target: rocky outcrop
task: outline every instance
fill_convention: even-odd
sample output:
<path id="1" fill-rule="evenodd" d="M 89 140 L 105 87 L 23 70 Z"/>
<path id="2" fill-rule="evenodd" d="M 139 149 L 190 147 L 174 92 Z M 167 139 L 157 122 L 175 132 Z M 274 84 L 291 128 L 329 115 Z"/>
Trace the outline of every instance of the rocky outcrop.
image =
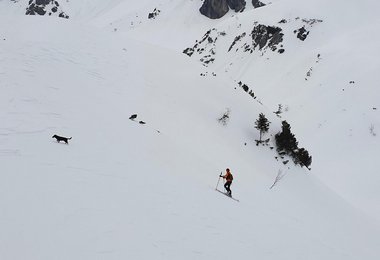
<path id="1" fill-rule="evenodd" d="M 265 6 L 266 5 L 258 0 L 252 0 L 252 6 L 253 4 L 254 8 L 257 8 Z"/>
<path id="2" fill-rule="evenodd" d="M 245 9 L 246 5 L 246 1 L 244 0 L 205 0 L 203 3 L 202 7 L 200 8 L 200 12 L 204 15 L 212 19 L 217 19 L 222 17 L 228 12 L 230 8 L 236 12 L 241 12 Z M 252 5 L 256 8 L 262 7 L 267 5 L 258 0 L 252 0 Z"/>
<path id="3" fill-rule="evenodd" d="M 253 53 L 255 50 L 260 51 L 263 53 L 268 49 L 274 52 L 276 51 L 280 54 L 286 52 L 282 45 L 284 33 L 280 27 L 271 26 L 255 23 L 255 25 L 249 36 L 251 37 L 251 41 L 247 41 L 245 38 L 247 34 L 244 32 L 236 37 L 230 46 L 228 52 L 232 51 L 233 48 L 236 52 L 240 49 L 245 52 Z"/>
<path id="4" fill-rule="evenodd" d="M 239 88 L 240 87 L 247 93 L 252 97 L 256 99 L 255 95 L 253 91 L 254 90 L 252 90 L 245 84 L 240 81 L 238 83 Z"/>
<path id="5" fill-rule="evenodd" d="M 28 4 L 28 6 L 26 10 L 26 15 L 46 15 L 52 16 L 50 15 L 55 15 L 59 17 L 68 19 L 70 17 L 62 11 L 58 2 L 54 0 L 30 0 Z"/>
<path id="6" fill-rule="evenodd" d="M 299 30 L 294 30 L 294 33 L 297 34 L 297 38 L 301 40 L 302 41 L 304 41 L 307 37 L 309 35 L 309 31 L 306 30 L 304 26 L 298 29 Z"/>
<path id="7" fill-rule="evenodd" d="M 294 34 L 296 34 L 297 38 L 302 41 L 305 41 L 309 34 L 312 27 L 317 24 L 323 22 L 323 20 L 317 19 L 302 19 L 301 20 L 304 25 L 300 28 L 296 30 L 294 30 Z M 301 19 L 299 18 L 298 17 L 294 20 L 298 21 Z"/>
<path id="8" fill-rule="evenodd" d="M 264 48 L 268 48 L 272 50 L 272 51 L 276 51 L 278 46 L 283 40 L 284 33 L 283 35 L 282 30 L 280 27 L 269 26 L 261 24 L 257 24 L 253 29 L 251 33 L 252 40 L 252 44 L 254 49 L 259 48 L 257 49 L 262 50 Z"/>
<path id="9" fill-rule="evenodd" d="M 260 52 L 261 56 L 268 51 L 275 52 L 281 54 L 285 52 L 283 44 L 283 38 L 284 34 L 282 28 L 278 27 L 261 24 L 254 22 L 254 26 L 251 32 L 244 32 L 236 36 L 226 52 L 241 53 L 251 53 Z M 190 57 L 196 56 L 201 61 L 203 65 L 207 67 L 213 63 L 217 57 L 216 55 L 217 45 L 221 38 L 226 36 L 226 32 L 213 29 L 207 31 L 199 41 L 197 40 L 193 47 L 187 48 L 182 52 Z"/>
<path id="10" fill-rule="evenodd" d="M 159 9 L 155 8 L 154 8 L 153 12 L 149 13 L 148 15 L 148 19 L 154 19 L 159 15 L 161 11 Z"/>
<path id="11" fill-rule="evenodd" d="M 200 61 L 206 66 L 209 64 L 214 62 L 216 51 L 215 53 L 216 43 L 217 41 L 219 36 L 224 36 L 226 35 L 222 32 L 218 32 L 215 28 L 208 30 L 204 35 L 200 41 L 196 41 L 195 45 L 184 50 L 183 53 L 184 53 L 190 57 L 194 54 L 201 56 Z"/>
<path id="12" fill-rule="evenodd" d="M 245 9 L 246 3 L 246 1 L 244 0 L 227 0 L 227 2 L 228 6 L 236 12 L 241 12 Z"/>
<path id="13" fill-rule="evenodd" d="M 244 0 L 205 0 L 201 8 L 200 7 L 200 12 L 204 15 L 212 19 L 217 19 L 223 17 L 229 10 L 229 8 L 233 9 L 236 12 L 240 12 L 244 10 L 246 5 L 246 1 Z"/>
<path id="14" fill-rule="evenodd" d="M 205 0 L 203 3 L 202 7 L 200 9 L 201 14 L 202 14 L 209 18 L 213 19 L 217 19 L 223 17 L 229 10 L 228 3 L 227 5 L 227 0 Z"/>
<path id="15" fill-rule="evenodd" d="M 229 53 L 233 48 L 237 42 L 238 42 L 247 35 L 246 34 L 245 32 L 240 35 L 236 36 L 234 40 L 230 46 L 228 50 Z"/>

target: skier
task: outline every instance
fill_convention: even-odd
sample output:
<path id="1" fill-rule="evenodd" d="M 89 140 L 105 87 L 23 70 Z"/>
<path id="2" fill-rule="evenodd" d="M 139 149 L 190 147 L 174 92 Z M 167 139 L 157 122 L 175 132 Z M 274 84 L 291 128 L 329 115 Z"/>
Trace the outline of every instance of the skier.
<path id="1" fill-rule="evenodd" d="M 227 191 L 228 196 L 232 197 L 232 193 L 230 187 L 232 183 L 233 179 L 233 175 L 231 173 L 229 168 L 226 169 L 226 173 L 225 175 L 221 175 L 219 176 L 225 179 L 226 179 L 226 184 L 225 182 L 224 186 Z"/>

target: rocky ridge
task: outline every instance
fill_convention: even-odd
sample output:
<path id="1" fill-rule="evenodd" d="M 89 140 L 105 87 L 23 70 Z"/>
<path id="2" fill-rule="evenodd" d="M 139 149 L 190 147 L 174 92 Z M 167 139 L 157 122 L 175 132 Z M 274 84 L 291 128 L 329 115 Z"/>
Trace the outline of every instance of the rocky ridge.
<path id="1" fill-rule="evenodd" d="M 236 36 L 233 41 L 229 46 L 227 52 L 233 51 L 234 47 L 237 53 L 240 49 L 244 52 L 253 53 L 255 50 L 263 52 L 270 50 L 274 52 L 282 53 L 285 51 L 282 44 L 284 35 L 280 27 L 266 25 L 255 22 L 252 30 L 250 33 L 244 32 Z M 216 45 L 220 35 L 222 37 L 227 35 L 224 31 L 219 31 L 214 28 L 207 31 L 200 40 L 195 43 L 192 47 L 187 48 L 182 52 L 191 57 L 194 53 L 200 57 L 200 61 L 206 66 L 215 61 Z"/>
<path id="2" fill-rule="evenodd" d="M 54 15 L 59 17 L 68 19 L 70 17 L 64 12 L 63 12 L 58 1 L 54 0 L 30 0 L 26 9 L 26 15 L 42 15 L 40 16 L 47 15 L 52 16 Z"/>
<path id="3" fill-rule="evenodd" d="M 234 10 L 236 12 L 243 12 L 246 6 L 246 1 L 244 0 L 205 0 L 202 5 L 200 9 L 201 14 L 202 14 L 211 19 L 218 19 L 224 16 L 229 10 L 230 9 Z M 252 5 L 256 8 L 261 7 L 266 5 L 258 0 L 252 0 Z"/>
<path id="4" fill-rule="evenodd" d="M 228 43 L 228 48 L 224 50 L 220 50 L 223 48 L 218 48 L 218 52 L 223 51 L 227 53 L 245 53 L 252 54 L 258 51 L 261 57 L 268 51 L 274 52 L 281 54 L 285 52 L 283 40 L 286 33 L 288 35 L 292 33 L 301 41 L 305 41 L 310 34 L 313 26 L 324 21 L 317 19 L 302 19 L 298 17 L 296 18 L 287 20 L 285 19 L 280 20 L 277 25 L 268 25 L 254 21 L 251 30 L 245 30 L 236 35 L 234 38 L 228 37 L 226 32 L 219 29 L 213 28 L 207 31 L 200 40 L 196 40 L 195 44 L 191 47 L 187 48 L 182 52 L 190 57 L 199 57 L 199 59 L 202 63 L 206 67 L 215 62 L 216 58 L 216 50 L 218 46 L 218 42 L 223 41 Z M 241 27 L 240 23 L 237 27 Z"/>

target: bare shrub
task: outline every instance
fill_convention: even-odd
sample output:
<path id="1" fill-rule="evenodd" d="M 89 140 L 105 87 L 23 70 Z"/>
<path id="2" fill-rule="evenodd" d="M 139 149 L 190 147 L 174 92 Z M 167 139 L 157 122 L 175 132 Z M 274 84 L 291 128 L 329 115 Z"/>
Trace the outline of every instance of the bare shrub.
<path id="1" fill-rule="evenodd" d="M 227 108 L 225 113 L 218 119 L 218 122 L 222 124 L 224 126 L 226 126 L 228 124 L 230 117 L 231 109 Z"/>

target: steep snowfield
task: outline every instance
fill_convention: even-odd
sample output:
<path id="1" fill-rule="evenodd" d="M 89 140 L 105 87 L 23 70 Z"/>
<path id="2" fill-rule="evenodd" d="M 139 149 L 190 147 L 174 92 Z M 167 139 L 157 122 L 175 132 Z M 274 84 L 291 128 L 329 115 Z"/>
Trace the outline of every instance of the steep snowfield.
<path id="1" fill-rule="evenodd" d="M 136 28 L 115 31 L 108 25 L 112 17 L 123 17 L 122 5 L 130 1 L 81 1 L 62 7 L 73 19 L 68 20 L 45 17 L 7 15 L 3 8 L 14 8 L 16 4 L 3 1 L 0 19 L 0 177 L 0 259 L 252 259 L 378 259 L 380 252 L 378 224 L 350 205 L 354 200 L 348 200 L 327 187 L 328 181 L 346 186 L 353 179 L 335 180 L 333 175 L 320 182 L 317 159 L 313 164 L 311 174 L 298 167 L 275 160 L 276 152 L 266 147 L 256 147 L 254 141 L 259 135 L 253 124 L 262 111 L 272 123 L 269 136 L 279 132 L 281 119 L 276 118 L 270 105 L 262 105 L 233 84 L 233 74 L 200 77 L 207 69 L 178 51 L 179 40 L 162 47 L 163 39 L 143 43 L 152 36 L 142 34 L 152 20 Z M 313 146 L 313 159 L 324 155 L 317 150 L 319 139 L 310 137 L 300 121 L 301 116 L 290 111 L 285 115 L 291 117 L 300 146 Z M 233 192 L 240 202 L 235 202 L 214 191 L 220 171 L 229 166 L 235 177 Z M 57 143 L 50 137 L 54 134 L 73 136 L 69 145 Z M 217 122 L 228 107 L 231 111 L 231 117 L 226 127 Z M 269 189 L 279 171 L 286 175 L 273 189 Z M 324 162 L 323 166 L 331 173 L 337 166 Z M 149 1 L 141 1 L 136 10 L 148 5 Z M 79 4 L 90 5 L 95 9 L 81 9 Z M 137 114 L 136 123 L 128 119 L 131 114 Z M 164 35 L 171 30 L 165 26 Z M 375 161 L 377 151 L 370 157 Z M 327 138 L 329 129 L 324 129 Z M 147 124 L 137 124 L 141 120 Z"/>
<path id="2" fill-rule="evenodd" d="M 380 66 L 379 38 L 375 34 L 380 21 L 376 11 L 380 5 L 375 1 L 363 1 L 359 6 L 356 2 L 338 1 L 308 1 L 284 0 L 276 1 L 262 8 L 254 9 L 247 8 L 241 15 L 230 12 L 220 20 L 204 22 L 200 17 L 198 22 L 209 26 L 183 48 L 192 47 L 196 40 L 200 41 L 205 31 L 214 27 L 218 33 L 222 32 L 226 35 L 215 37 L 215 42 L 202 45 L 206 50 L 200 55 L 194 54 L 191 58 L 195 61 L 215 51 L 214 62 L 203 70 L 210 75 L 214 72 L 220 77 L 230 78 L 230 85 L 236 85 L 240 81 L 248 85 L 262 103 L 271 111 L 277 111 L 278 105 L 282 105 L 283 111 L 282 118 L 289 122 L 301 146 L 306 148 L 313 156 L 312 172 L 328 186 L 355 206 L 380 221 L 380 196 L 378 189 L 380 182 L 378 171 L 380 164 L 376 158 L 380 155 L 380 142 L 378 137 L 380 125 L 380 94 L 377 84 L 380 80 L 377 70 Z M 283 47 L 286 51 L 282 54 L 268 50 L 256 51 L 252 54 L 245 52 L 243 43 L 251 42 L 250 35 L 255 23 L 279 27 L 283 30 L 284 36 Z M 143 33 L 147 30 L 137 30 L 134 34 L 141 32 L 146 39 L 157 44 L 161 38 L 156 35 L 162 33 L 158 28 L 172 28 L 163 32 L 170 31 L 174 26 L 162 19 L 152 27 L 157 33 L 152 36 Z M 187 35 L 193 33 L 198 26 L 196 22 L 194 26 L 183 27 L 183 44 L 188 43 Z M 303 27 L 310 32 L 305 41 L 298 40 L 294 31 Z M 235 38 L 245 32 L 246 36 L 228 53 L 228 50 Z M 173 43 L 171 47 L 176 50 L 179 45 Z"/>

